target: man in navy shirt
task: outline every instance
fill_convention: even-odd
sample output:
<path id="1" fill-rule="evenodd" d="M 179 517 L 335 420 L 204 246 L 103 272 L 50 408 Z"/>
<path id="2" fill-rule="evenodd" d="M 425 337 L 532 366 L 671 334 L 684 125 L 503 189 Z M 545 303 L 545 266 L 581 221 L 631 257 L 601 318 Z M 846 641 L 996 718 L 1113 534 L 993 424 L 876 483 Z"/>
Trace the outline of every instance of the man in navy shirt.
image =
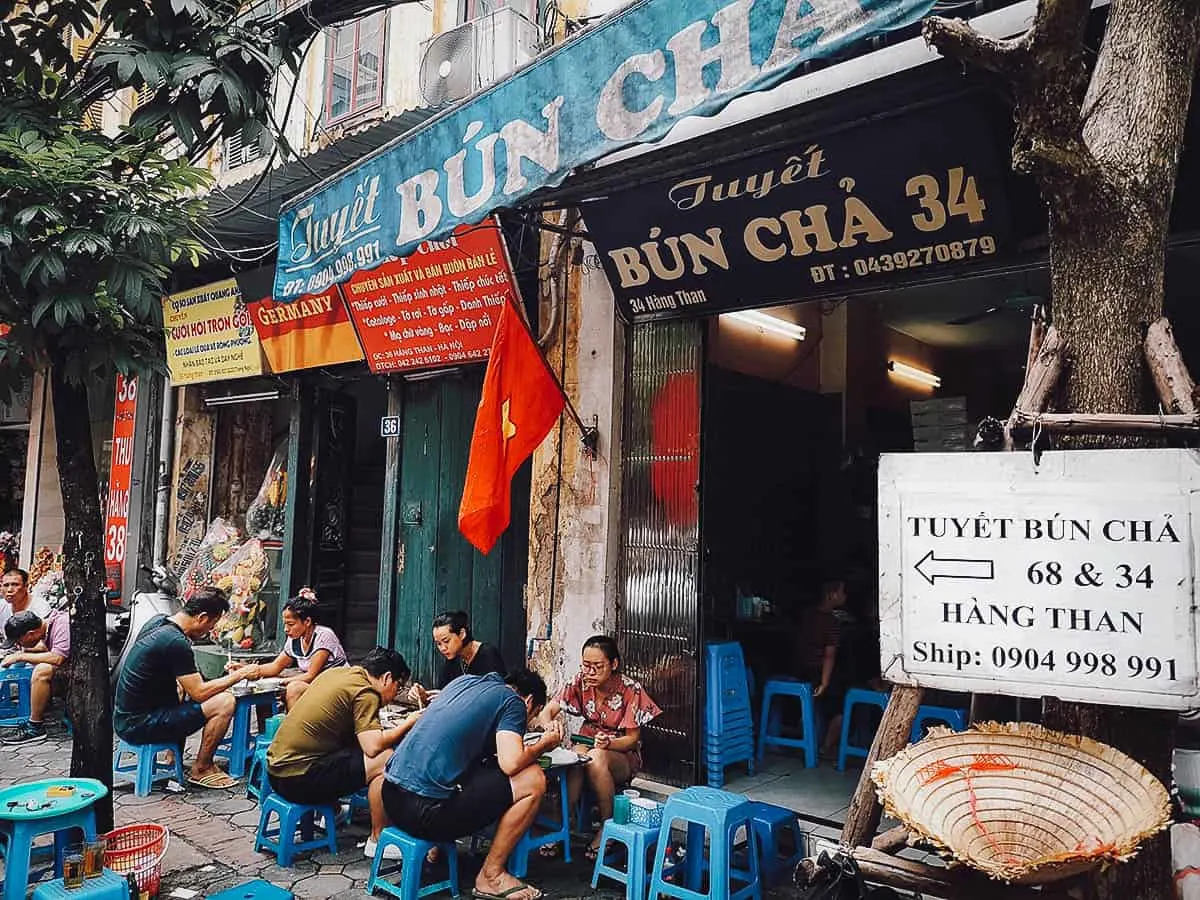
<path id="1" fill-rule="evenodd" d="M 139 633 L 119 672 L 114 697 L 114 728 L 118 736 L 132 744 L 176 743 L 182 746 L 190 734 L 203 728 L 201 743 L 188 780 L 190 786 L 225 790 L 238 782 L 219 769 L 212 758 L 232 719 L 237 701 L 228 689 L 238 682 L 259 678 L 259 665 L 244 666 L 220 678 L 205 682 L 198 670 L 190 642 L 211 633 L 230 606 L 225 592 L 215 587 L 203 587 L 194 592 L 180 611 L 171 617 L 157 616 L 149 620 Z"/>
<path id="2" fill-rule="evenodd" d="M 411 835 L 434 842 L 444 842 L 471 835 L 496 821 L 496 829 L 489 852 L 475 882 L 474 896 L 486 900 L 537 900 L 543 893 L 519 881 L 504 868 L 508 855 L 533 822 L 546 788 L 545 777 L 537 758 L 562 741 L 561 730 L 554 724 L 531 746 L 524 745 L 523 734 L 547 701 L 546 685 L 540 676 L 526 669 L 517 669 L 504 678 L 496 673 L 456 678 L 434 700 L 393 755 L 387 767 L 382 792 L 383 805 L 392 823 Z"/>

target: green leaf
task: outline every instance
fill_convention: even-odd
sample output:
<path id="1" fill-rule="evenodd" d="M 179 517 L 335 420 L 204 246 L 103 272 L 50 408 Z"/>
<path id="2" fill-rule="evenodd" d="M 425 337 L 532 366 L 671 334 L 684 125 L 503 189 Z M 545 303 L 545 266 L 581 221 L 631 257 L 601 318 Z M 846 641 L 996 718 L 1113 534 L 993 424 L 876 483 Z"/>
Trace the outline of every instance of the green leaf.
<path id="1" fill-rule="evenodd" d="M 197 91 L 199 99 L 202 104 L 208 104 L 211 100 L 217 89 L 223 85 L 223 78 L 220 73 L 214 71 L 204 76 L 201 80 Z"/>
<path id="2" fill-rule="evenodd" d="M 30 321 L 32 326 L 36 328 L 40 325 L 41 321 L 48 311 L 53 307 L 55 302 L 53 298 L 45 298 L 38 301 L 33 310 Z"/>

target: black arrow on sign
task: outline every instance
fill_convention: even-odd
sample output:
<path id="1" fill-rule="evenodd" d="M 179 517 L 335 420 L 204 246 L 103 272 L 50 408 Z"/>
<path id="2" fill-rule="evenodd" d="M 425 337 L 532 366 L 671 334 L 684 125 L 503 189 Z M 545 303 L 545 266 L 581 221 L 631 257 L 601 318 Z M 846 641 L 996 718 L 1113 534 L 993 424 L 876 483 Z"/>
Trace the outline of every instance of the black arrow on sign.
<path id="1" fill-rule="evenodd" d="M 994 560 L 980 560 L 945 558 L 936 558 L 932 549 L 915 565 L 915 569 L 931 585 L 935 585 L 937 578 L 948 579 L 994 580 Z"/>

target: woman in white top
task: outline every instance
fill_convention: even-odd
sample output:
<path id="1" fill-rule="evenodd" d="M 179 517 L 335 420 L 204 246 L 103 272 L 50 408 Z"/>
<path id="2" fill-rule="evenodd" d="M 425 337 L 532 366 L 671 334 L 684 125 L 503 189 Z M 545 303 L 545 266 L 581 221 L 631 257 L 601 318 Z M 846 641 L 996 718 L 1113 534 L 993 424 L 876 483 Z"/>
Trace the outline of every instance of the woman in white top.
<path id="1" fill-rule="evenodd" d="M 290 709 L 321 671 L 347 665 L 346 653 L 332 628 L 316 624 L 315 617 L 318 611 L 318 602 L 315 592 L 306 587 L 284 605 L 282 616 L 286 639 L 280 654 L 271 662 L 260 667 L 261 677 L 273 677 L 294 666 L 299 668 L 300 672 L 285 679 L 285 708 Z"/>

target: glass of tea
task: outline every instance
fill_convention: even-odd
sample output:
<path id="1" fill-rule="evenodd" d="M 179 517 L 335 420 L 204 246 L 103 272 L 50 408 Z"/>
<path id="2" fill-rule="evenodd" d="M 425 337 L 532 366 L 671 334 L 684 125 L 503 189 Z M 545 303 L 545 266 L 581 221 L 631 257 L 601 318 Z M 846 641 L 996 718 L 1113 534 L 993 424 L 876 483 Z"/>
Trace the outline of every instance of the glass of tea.
<path id="1" fill-rule="evenodd" d="M 82 844 L 76 844 L 67 846 L 63 862 L 63 879 L 64 887 L 68 889 L 75 889 L 82 886 L 85 878 L 84 871 L 84 849 Z"/>
<path id="2" fill-rule="evenodd" d="M 103 873 L 105 854 L 107 843 L 104 837 L 85 841 L 83 845 L 84 863 L 84 872 L 85 878 L 93 878 L 98 877 Z"/>

